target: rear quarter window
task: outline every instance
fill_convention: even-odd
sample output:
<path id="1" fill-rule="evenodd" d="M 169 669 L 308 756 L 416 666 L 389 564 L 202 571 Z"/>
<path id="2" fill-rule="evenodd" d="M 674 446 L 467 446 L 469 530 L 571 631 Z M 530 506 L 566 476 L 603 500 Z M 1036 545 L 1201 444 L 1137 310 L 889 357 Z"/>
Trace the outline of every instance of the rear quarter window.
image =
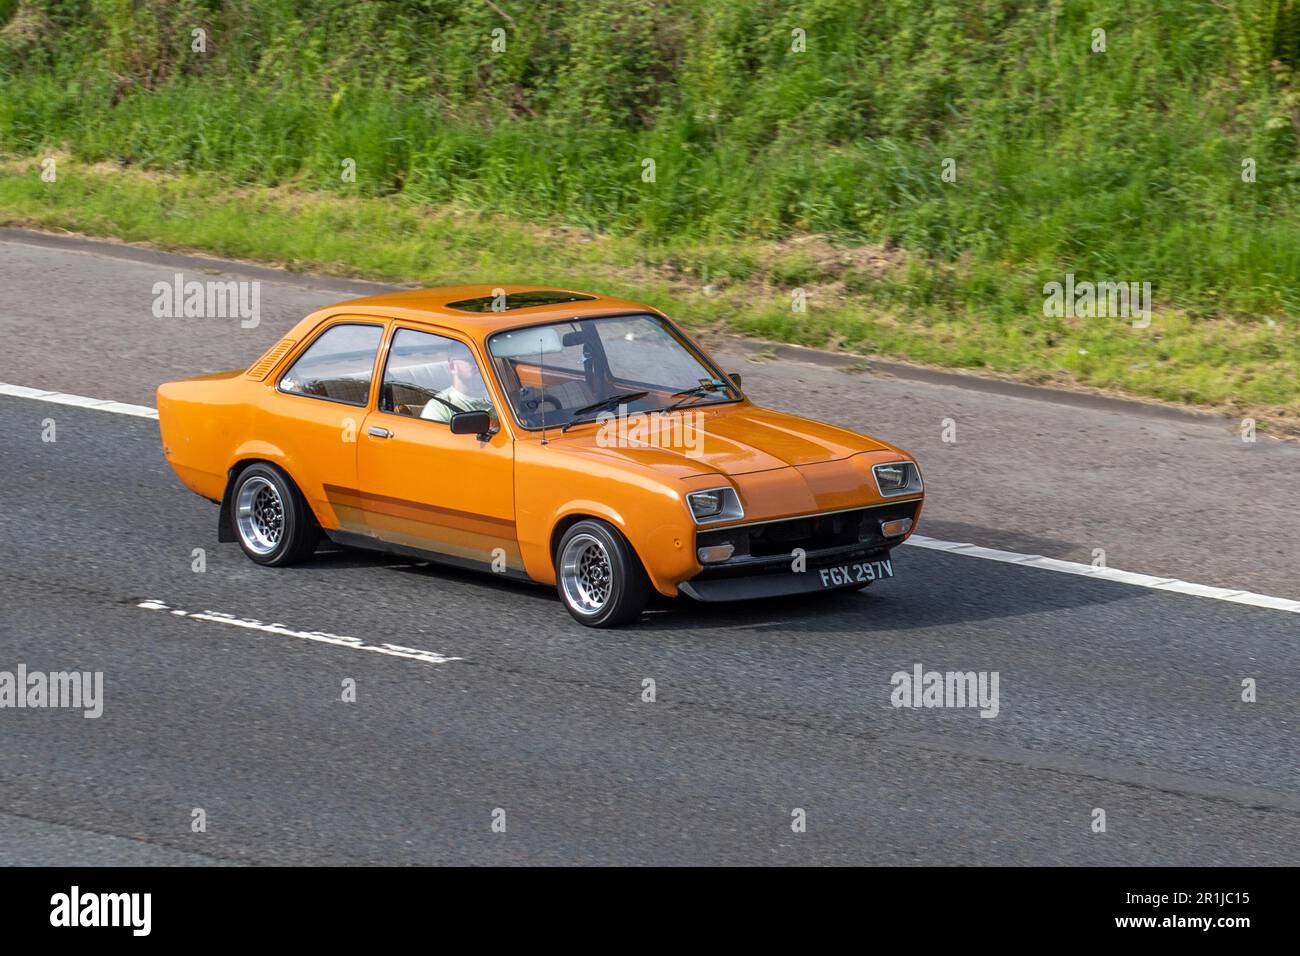
<path id="1" fill-rule="evenodd" d="M 346 323 L 331 326 L 319 335 L 279 380 L 280 391 L 325 399 L 352 405 L 363 406 L 367 404 L 376 357 L 383 333 L 382 326 Z"/>

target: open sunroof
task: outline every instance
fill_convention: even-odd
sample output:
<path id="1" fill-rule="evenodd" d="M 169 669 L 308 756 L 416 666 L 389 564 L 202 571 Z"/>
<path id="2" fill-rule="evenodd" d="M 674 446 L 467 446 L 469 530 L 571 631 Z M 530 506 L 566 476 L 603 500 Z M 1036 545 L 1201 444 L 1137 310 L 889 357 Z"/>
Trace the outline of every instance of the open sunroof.
<path id="1" fill-rule="evenodd" d="M 524 308 L 595 300 L 595 296 L 555 290 L 538 290 L 513 293 L 509 293 L 504 296 L 485 296 L 448 303 L 448 307 L 462 311 L 478 313 L 501 312 Z"/>

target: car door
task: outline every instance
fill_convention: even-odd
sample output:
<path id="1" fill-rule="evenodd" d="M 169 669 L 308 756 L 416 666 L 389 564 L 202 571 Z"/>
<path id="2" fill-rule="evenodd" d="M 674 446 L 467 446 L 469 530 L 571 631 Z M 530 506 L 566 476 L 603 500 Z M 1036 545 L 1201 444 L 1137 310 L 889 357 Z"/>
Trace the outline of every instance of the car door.
<path id="1" fill-rule="evenodd" d="M 369 407 L 376 366 L 387 323 L 373 318 L 335 317 L 318 328 L 308 344 L 278 379 L 276 401 L 266 404 L 260 430 L 283 455 L 283 462 L 324 526 L 348 532 L 364 532 L 363 516 L 351 503 L 357 483 L 358 438 Z"/>
<path id="2" fill-rule="evenodd" d="M 515 531 L 513 480 L 513 440 L 498 420 L 482 365 L 469 343 L 451 336 L 397 325 L 391 334 L 374 411 L 367 416 L 358 444 L 359 494 L 370 534 L 392 545 L 467 566 L 484 568 L 512 576 L 525 576 Z M 487 437 L 452 433 L 448 421 L 454 410 L 489 410 L 495 428 Z"/>

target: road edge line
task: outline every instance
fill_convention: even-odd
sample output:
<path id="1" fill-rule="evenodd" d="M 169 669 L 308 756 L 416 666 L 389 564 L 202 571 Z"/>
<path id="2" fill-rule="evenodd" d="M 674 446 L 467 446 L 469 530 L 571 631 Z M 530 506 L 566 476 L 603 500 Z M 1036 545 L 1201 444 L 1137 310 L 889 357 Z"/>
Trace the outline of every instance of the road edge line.
<path id="1" fill-rule="evenodd" d="M 0 395 L 36 400 L 56 404 L 87 408 L 118 414 L 157 420 L 158 416 L 157 410 L 151 407 L 119 402 L 105 399 L 98 399 L 0 382 Z"/>
<path id="2" fill-rule="evenodd" d="M 1173 578 L 1163 577 L 1021 553 L 988 548 L 967 543 L 953 542 L 930 538 L 920 535 L 912 535 L 903 544 L 932 550 L 1086 577 L 1153 589 L 1295 613 L 1300 613 L 1300 601 L 1228 588 L 1204 585 Z"/>

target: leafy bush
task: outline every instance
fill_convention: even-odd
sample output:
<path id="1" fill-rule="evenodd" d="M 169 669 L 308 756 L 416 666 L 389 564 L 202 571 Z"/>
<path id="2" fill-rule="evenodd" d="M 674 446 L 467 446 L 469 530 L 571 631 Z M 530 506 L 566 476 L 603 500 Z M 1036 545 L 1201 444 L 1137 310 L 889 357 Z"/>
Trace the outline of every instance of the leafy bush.
<path id="1" fill-rule="evenodd" d="M 214 173 L 236 183 L 280 183 L 473 207 L 645 237 L 753 237 L 779 239 L 806 232 L 826 233 L 843 242 L 899 246 L 935 263 L 958 266 L 909 290 L 864 282 L 890 302 L 909 297 L 1012 315 L 1024 310 L 1026 283 L 1067 272 L 1152 282 L 1157 299 L 1199 313 L 1294 315 L 1300 308 L 1300 167 L 1296 150 L 1300 118 L 1300 0 L 1085 0 L 1039 3 L 1003 0 L 484 0 L 0 0 L 0 151 L 21 155 L 65 147 L 80 159 Z M 1242 160 L 1254 160 L 1257 182 L 1242 182 Z M 207 30 L 207 51 L 192 50 L 194 29 Z M 339 176 L 345 159 L 356 161 L 356 183 Z M 956 182 L 940 178 L 945 160 L 953 160 Z M 1092 51 L 1098 29 L 1106 31 L 1106 52 Z M 645 159 L 655 163 L 654 182 L 643 181 Z"/>

